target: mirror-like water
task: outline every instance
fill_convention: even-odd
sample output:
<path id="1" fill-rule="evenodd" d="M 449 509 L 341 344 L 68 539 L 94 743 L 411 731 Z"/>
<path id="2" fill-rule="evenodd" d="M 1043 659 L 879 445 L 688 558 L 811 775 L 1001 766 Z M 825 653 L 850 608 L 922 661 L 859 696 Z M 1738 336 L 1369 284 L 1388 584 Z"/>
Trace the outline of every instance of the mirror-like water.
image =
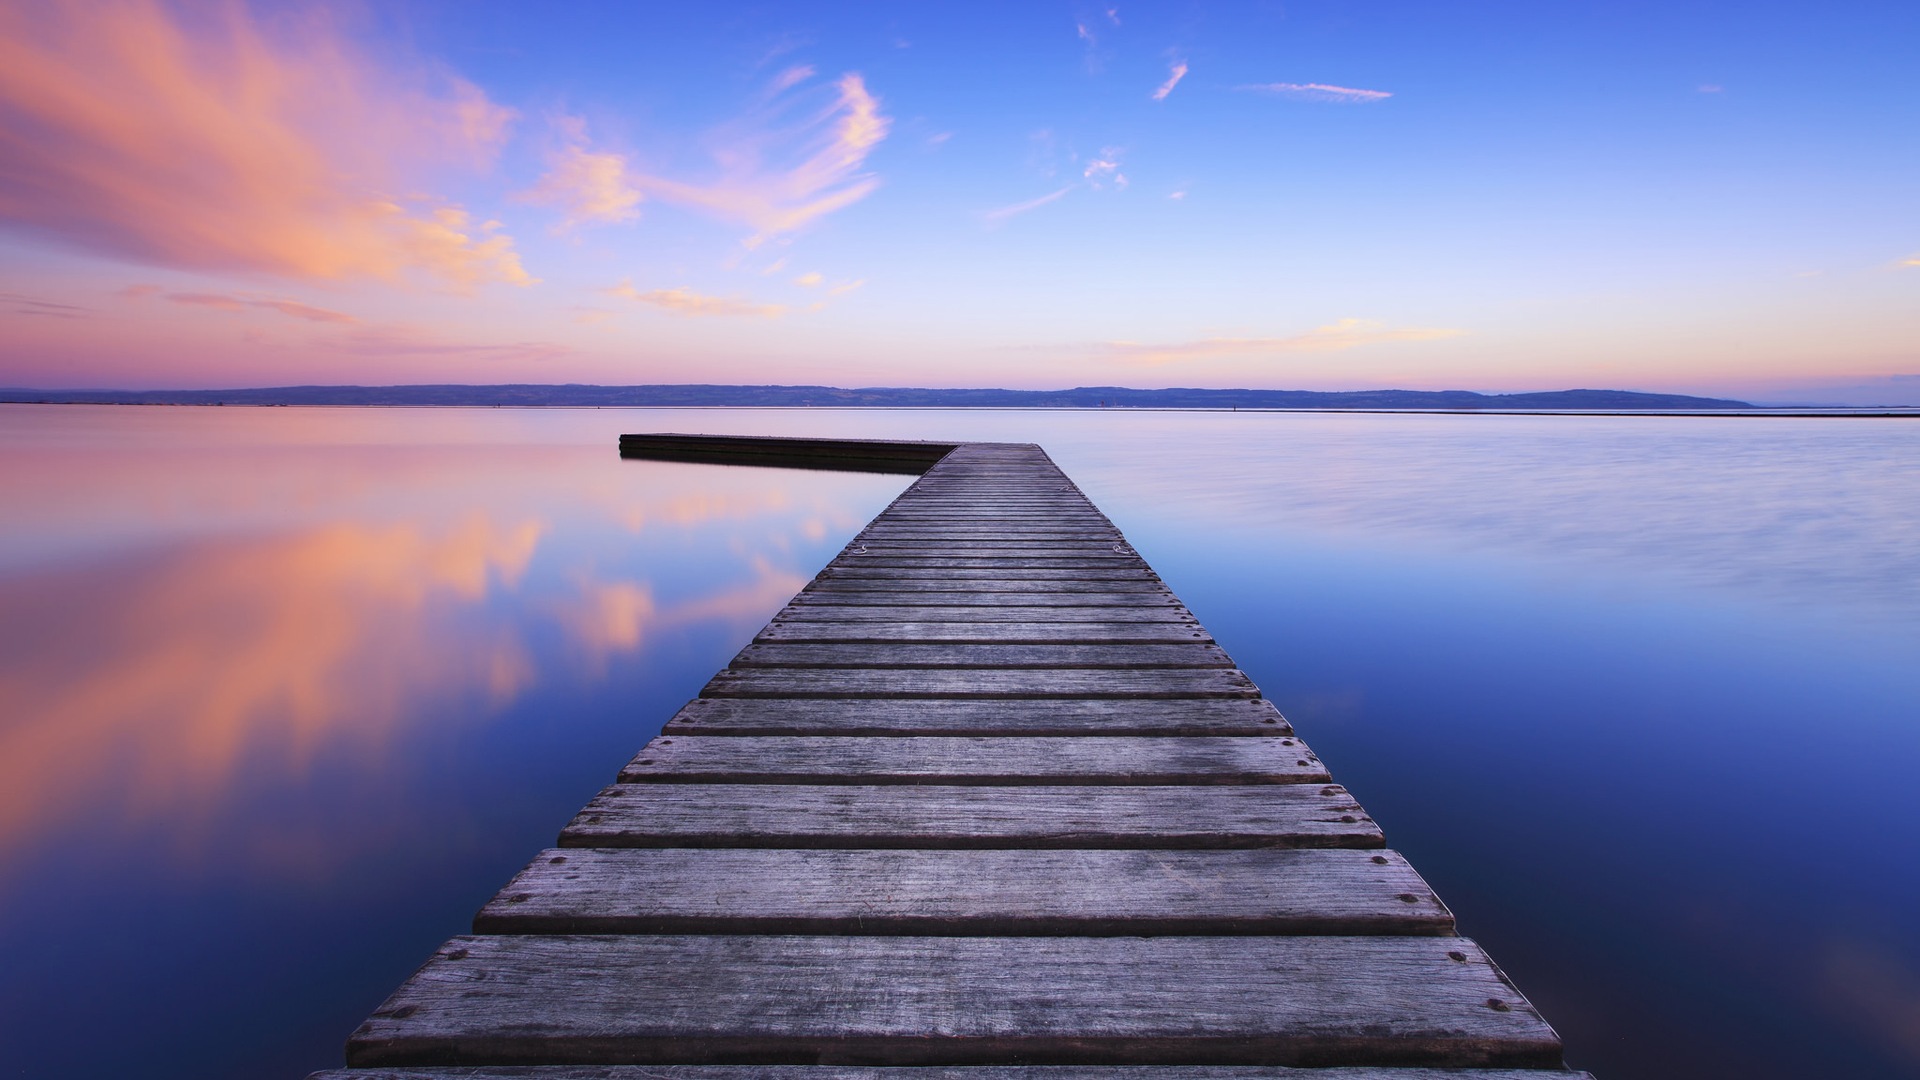
<path id="1" fill-rule="evenodd" d="M 290 1076 L 336 1063 L 344 1034 L 480 904 L 904 482 L 906 478 L 619 461 L 614 439 L 629 429 L 1039 441 L 1120 526 L 1305 735 L 1567 1039 L 1570 1061 L 1608 1076 L 1920 1076 L 1920 676 L 1920 424 L 1880 421 L 1268 414 L 0 408 L 0 957 L 0 1040 L 17 1075 Z"/>

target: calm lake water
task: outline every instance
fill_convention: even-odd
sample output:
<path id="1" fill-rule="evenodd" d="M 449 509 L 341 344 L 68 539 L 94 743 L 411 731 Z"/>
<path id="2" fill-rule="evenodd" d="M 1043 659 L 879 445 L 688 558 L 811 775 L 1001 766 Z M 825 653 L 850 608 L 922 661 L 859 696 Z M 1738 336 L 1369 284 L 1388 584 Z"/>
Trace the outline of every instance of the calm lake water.
<path id="1" fill-rule="evenodd" d="M 345 410 L 0 406 L 0 1047 L 0 1076 L 293 1077 L 338 1063 L 345 1034 L 544 843 L 909 478 L 619 461 L 617 434 L 648 430 L 1035 440 L 1097 501 L 1293 722 L 1566 1039 L 1569 1061 L 1612 1080 L 1642 1077 L 1920 1077 L 1920 421 L 1040 412 Z"/>

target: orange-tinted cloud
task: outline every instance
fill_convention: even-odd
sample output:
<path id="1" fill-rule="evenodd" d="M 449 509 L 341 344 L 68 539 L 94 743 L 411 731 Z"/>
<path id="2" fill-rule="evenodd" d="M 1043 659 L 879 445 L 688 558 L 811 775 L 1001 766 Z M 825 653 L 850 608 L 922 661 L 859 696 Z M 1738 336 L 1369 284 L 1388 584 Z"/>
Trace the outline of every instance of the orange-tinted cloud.
<path id="1" fill-rule="evenodd" d="M 749 246 L 798 230 L 873 193 L 881 181 L 864 167 L 868 156 L 886 136 L 892 124 L 858 73 L 848 73 L 835 82 L 831 99 L 796 124 L 784 124 L 769 115 L 754 115 L 715 134 L 714 153 L 722 174 L 709 183 L 690 183 L 657 176 L 637 177 L 637 184 L 648 196 L 683 205 L 753 228 Z M 796 67 L 776 81 L 773 88 L 779 104 L 795 100 L 785 94 L 812 73 Z"/>
<path id="2" fill-rule="evenodd" d="M 0 208 L 0 222 L 75 247 L 151 264 L 193 270 L 261 272 L 296 279 L 403 278 L 414 274 L 462 288 L 488 282 L 528 283 L 529 278 L 496 222 L 473 224 L 464 209 L 412 193 L 438 167 L 484 167 L 500 143 L 511 115 L 470 84 L 448 75 L 430 79 L 385 70 L 366 57 L 322 14 L 267 23 L 235 3 L 186 14 L 152 0 L 75 0 L 67 3 L 0 5 Z"/>
<path id="3" fill-rule="evenodd" d="M 1099 350 L 1109 355 L 1139 363 L 1153 365 L 1200 360 L 1226 356 L 1256 356 L 1308 352 L 1340 351 L 1373 344 L 1440 340 L 1459 336 L 1466 331 L 1450 328 L 1392 328 L 1376 321 L 1346 318 L 1291 337 L 1269 338 L 1243 338 L 1215 337 L 1180 343 L 1150 344 L 1122 341 L 1104 343 Z"/>
<path id="4" fill-rule="evenodd" d="M 175 293 L 166 293 L 163 298 L 174 303 L 193 306 L 202 306 L 237 312 L 252 308 L 270 310 L 292 317 L 315 322 L 350 324 L 359 321 L 350 315 L 289 300 L 213 293 Z"/>
<path id="5" fill-rule="evenodd" d="M 548 171 L 535 186 L 520 196 L 523 201 L 559 206 L 563 212 L 562 231 L 588 224 L 615 224 L 639 220 L 643 195 L 630 174 L 628 157 L 618 153 L 590 150 L 584 121 L 574 117 L 560 117 L 554 124 L 563 137 L 562 145 L 548 156 Z"/>
<path id="6" fill-rule="evenodd" d="M 407 325 L 366 328 L 328 339 L 325 344 L 332 349 L 363 356 L 386 358 L 443 357 L 452 360 L 495 362 L 544 362 L 568 357 L 575 351 L 570 346 L 540 341 L 477 342 L 448 339 Z"/>
<path id="7" fill-rule="evenodd" d="M 643 291 L 624 279 L 620 284 L 603 290 L 607 294 L 650 306 L 676 314 L 688 316 L 743 316 L 765 318 L 776 318 L 787 313 L 788 307 L 778 304 L 762 304 L 740 299 L 705 295 L 684 287 Z"/>

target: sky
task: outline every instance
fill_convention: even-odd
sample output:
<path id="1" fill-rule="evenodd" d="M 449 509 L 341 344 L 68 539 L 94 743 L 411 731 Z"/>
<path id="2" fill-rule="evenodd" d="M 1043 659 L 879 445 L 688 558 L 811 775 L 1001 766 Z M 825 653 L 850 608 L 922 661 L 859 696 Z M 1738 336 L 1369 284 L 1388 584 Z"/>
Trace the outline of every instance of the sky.
<path id="1" fill-rule="evenodd" d="M 523 4 L 397 0 L 375 4 L 0 0 L 0 386 L 46 388 L 164 388 L 426 383 L 720 383 L 1053 388 L 1090 385 L 1509 391 L 1601 387 L 1815 403 L 1920 405 L 1920 6 L 1904 0 L 1844 4 L 1304 0 L 1282 3 Z"/>

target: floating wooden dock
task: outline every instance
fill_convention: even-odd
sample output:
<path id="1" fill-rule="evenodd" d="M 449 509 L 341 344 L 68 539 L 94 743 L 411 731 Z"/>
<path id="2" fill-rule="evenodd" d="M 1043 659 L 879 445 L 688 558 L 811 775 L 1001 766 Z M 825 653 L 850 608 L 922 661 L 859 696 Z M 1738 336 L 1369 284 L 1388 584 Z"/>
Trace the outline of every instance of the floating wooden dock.
<path id="1" fill-rule="evenodd" d="M 1565 1073 L 1558 1037 L 1401 856 L 1385 848 L 1381 830 L 1114 527 L 1037 446 L 624 436 L 625 455 L 925 472 L 806 587 L 475 918 L 472 935 L 452 938 L 348 1039 L 347 1067 L 315 1080 L 1104 1080 L 1132 1076 L 1190 1080 L 1521 1080 Z"/>

